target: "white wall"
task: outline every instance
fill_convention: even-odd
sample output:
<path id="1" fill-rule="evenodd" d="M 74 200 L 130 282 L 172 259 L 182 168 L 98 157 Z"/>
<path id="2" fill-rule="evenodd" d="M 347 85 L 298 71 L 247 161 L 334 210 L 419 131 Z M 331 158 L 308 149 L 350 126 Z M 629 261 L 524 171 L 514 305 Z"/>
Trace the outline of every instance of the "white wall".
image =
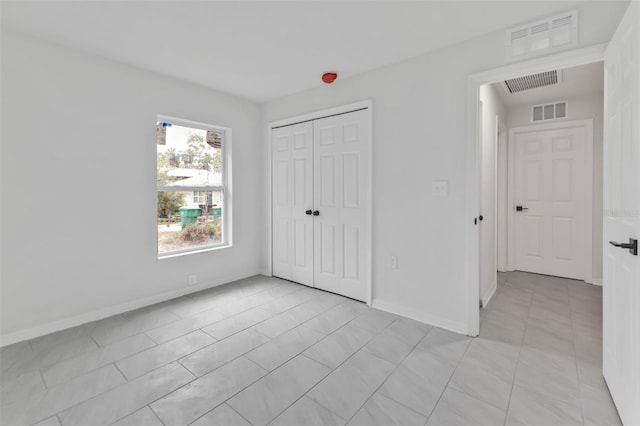
<path id="1" fill-rule="evenodd" d="M 496 289 L 497 283 L 497 177 L 498 142 L 496 136 L 497 119 L 503 123 L 506 119 L 505 108 L 496 92 L 496 88 L 491 85 L 482 85 L 480 89 L 479 97 L 482 103 L 481 144 L 480 150 L 481 162 L 481 173 L 482 177 L 480 187 L 481 206 L 480 213 L 484 216 L 480 224 L 480 298 L 485 307 Z"/>
<path id="2" fill-rule="evenodd" d="M 567 120 L 593 119 L 594 126 L 593 173 L 593 237 L 592 276 L 598 284 L 602 277 L 602 243 L 603 195 L 603 177 L 602 173 L 603 163 L 603 93 L 592 93 L 565 99 L 549 99 L 549 101 L 557 101 L 564 100 L 568 101 L 568 113 Z M 518 127 L 532 125 L 531 118 L 531 104 L 513 106 L 507 107 L 507 122 L 509 127 Z"/>
<path id="3" fill-rule="evenodd" d="M 305 113 L 366 99 L 373 99 L 373 208 L 373 289 L 374 305 L 398 312 L 459 332 L 467 332 L 468 308 L 465 225 L 470 218 L 465 216 L 466 190 L 465 147 L 467 78 L 469 74 L 505 65 L 504 32 L 500 31 L 348 79 L 267 103 L 263 109 L 265 123 Z M 579 48 L 609 40 L 626 7 L 624 3 L 586 3 L 579 6 Z M 445 198 L 431 197 L 430 188 L 432 180 L 448 180 L 449 196 Z M 398 269 L 389 269 L 387 260 L 390 255 L 398 255 Z M 268 170 L 265 142 L 263 168 Z M 267 266 L 270 261 L 266 255 L 262 263 Z"/>
<path id="4" fill-rule="evenodd" d="M 262 210 L 261 159 L 257 151 L 261 145 L 260 110 L 258 105 L 239 98 L 2 31 L 2 128 L 1 132 L 2 268 L 1 332 L 4 343 L 36 333 L 91 318 L 91 313 L 103 313 L 144 300 L 160 299 L 199 287 L 187 287 L 187 274 L 195 274 L 203 287 L 258 273 L 261 256 Z M 156 240 L 155 122 L 157 113 L 233 128 L 234 247 L 229 249 L 157 261 Z"/>

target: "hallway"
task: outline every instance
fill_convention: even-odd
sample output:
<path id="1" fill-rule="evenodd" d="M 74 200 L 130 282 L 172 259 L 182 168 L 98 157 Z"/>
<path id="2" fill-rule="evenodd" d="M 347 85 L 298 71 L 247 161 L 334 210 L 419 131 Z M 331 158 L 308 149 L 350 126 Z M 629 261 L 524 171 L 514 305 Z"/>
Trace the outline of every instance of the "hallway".
<path id="1" fill-rule="evenodd" d="M 602 425 L 621 424 L 602 375 L 602 288 L 579 281 L 516 271 L 498 274 L 498 289 L 486 309 L 481 309 L 481 335 L 472 342 L 456 373 L 469 364 L 469 373 L 466 392 L 495 405 L 509 403 L 506 424 L 592 424 Z M 478 369 L 471 368 L 475 347 L 487 348 Z M 493 374 L 489 379 L 473 378 L 472 374 L 484 375 L 488 372 Z M 484 388 L 480 384 L 487 380 L 493 384 Z M 502 388 L 495 376 L 504 381 Z"/>

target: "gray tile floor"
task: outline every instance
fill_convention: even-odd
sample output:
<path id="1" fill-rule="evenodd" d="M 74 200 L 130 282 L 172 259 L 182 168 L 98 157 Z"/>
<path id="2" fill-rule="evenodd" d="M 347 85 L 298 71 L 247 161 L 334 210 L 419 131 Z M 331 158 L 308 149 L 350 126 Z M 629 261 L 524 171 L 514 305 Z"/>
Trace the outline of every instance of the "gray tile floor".
<path id="1" fill-rule="evenodd" d="M 1 371 L 1 424 L 6 425 L 265 425 L 480 425 L 527 424 L 531 425 L 620 424 L 601 374 L 601 288 L 575 281 L 516 272 L 500 275 L 497 294 L 481 315 L 481 336 L 473 339 L 370 308 L 352 300 L 277 279 L 255 277 L 3 348 L 0 353 Z"/>

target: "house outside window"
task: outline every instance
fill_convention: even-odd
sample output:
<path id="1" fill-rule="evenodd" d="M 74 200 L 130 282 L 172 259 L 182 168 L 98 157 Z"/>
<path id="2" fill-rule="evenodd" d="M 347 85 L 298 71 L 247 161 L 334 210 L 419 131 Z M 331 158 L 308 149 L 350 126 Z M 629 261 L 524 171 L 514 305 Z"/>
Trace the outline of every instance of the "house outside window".
<path id="1" fill-rule="evenodd" d="M 230 245 L 231 235 L 229 213 L 231 209 L 230 202 L 230 185 L 227 173 L 230 167 L 230 129 L 160 115 L 156 123 L 157 141 L 157 236 L 158 257 L 160 258 L 212 249 Z"/>

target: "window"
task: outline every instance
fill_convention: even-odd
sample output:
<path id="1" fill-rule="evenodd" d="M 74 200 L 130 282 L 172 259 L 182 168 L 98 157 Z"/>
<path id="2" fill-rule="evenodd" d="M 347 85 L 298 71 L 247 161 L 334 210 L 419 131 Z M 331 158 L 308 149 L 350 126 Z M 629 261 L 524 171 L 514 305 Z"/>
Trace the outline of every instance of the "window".
<path id="1" fill-rule="evenodd" d="M 230 228 L 229 211 L 230 189 L 227 173 L 230 163 L 229 159 L 230 129 L 168 117 L 159 116 L 156 123 L 157 141 L 157 245 L 159 258 L 230 245 Z"/>
<path id="2" fill-rule="evenodd" d="M 194 191 L 193 194 L 193 204 L 199 205 L 200 204 L 212 204 L 212 193 L 208 193 L 203 191 Z"/>

